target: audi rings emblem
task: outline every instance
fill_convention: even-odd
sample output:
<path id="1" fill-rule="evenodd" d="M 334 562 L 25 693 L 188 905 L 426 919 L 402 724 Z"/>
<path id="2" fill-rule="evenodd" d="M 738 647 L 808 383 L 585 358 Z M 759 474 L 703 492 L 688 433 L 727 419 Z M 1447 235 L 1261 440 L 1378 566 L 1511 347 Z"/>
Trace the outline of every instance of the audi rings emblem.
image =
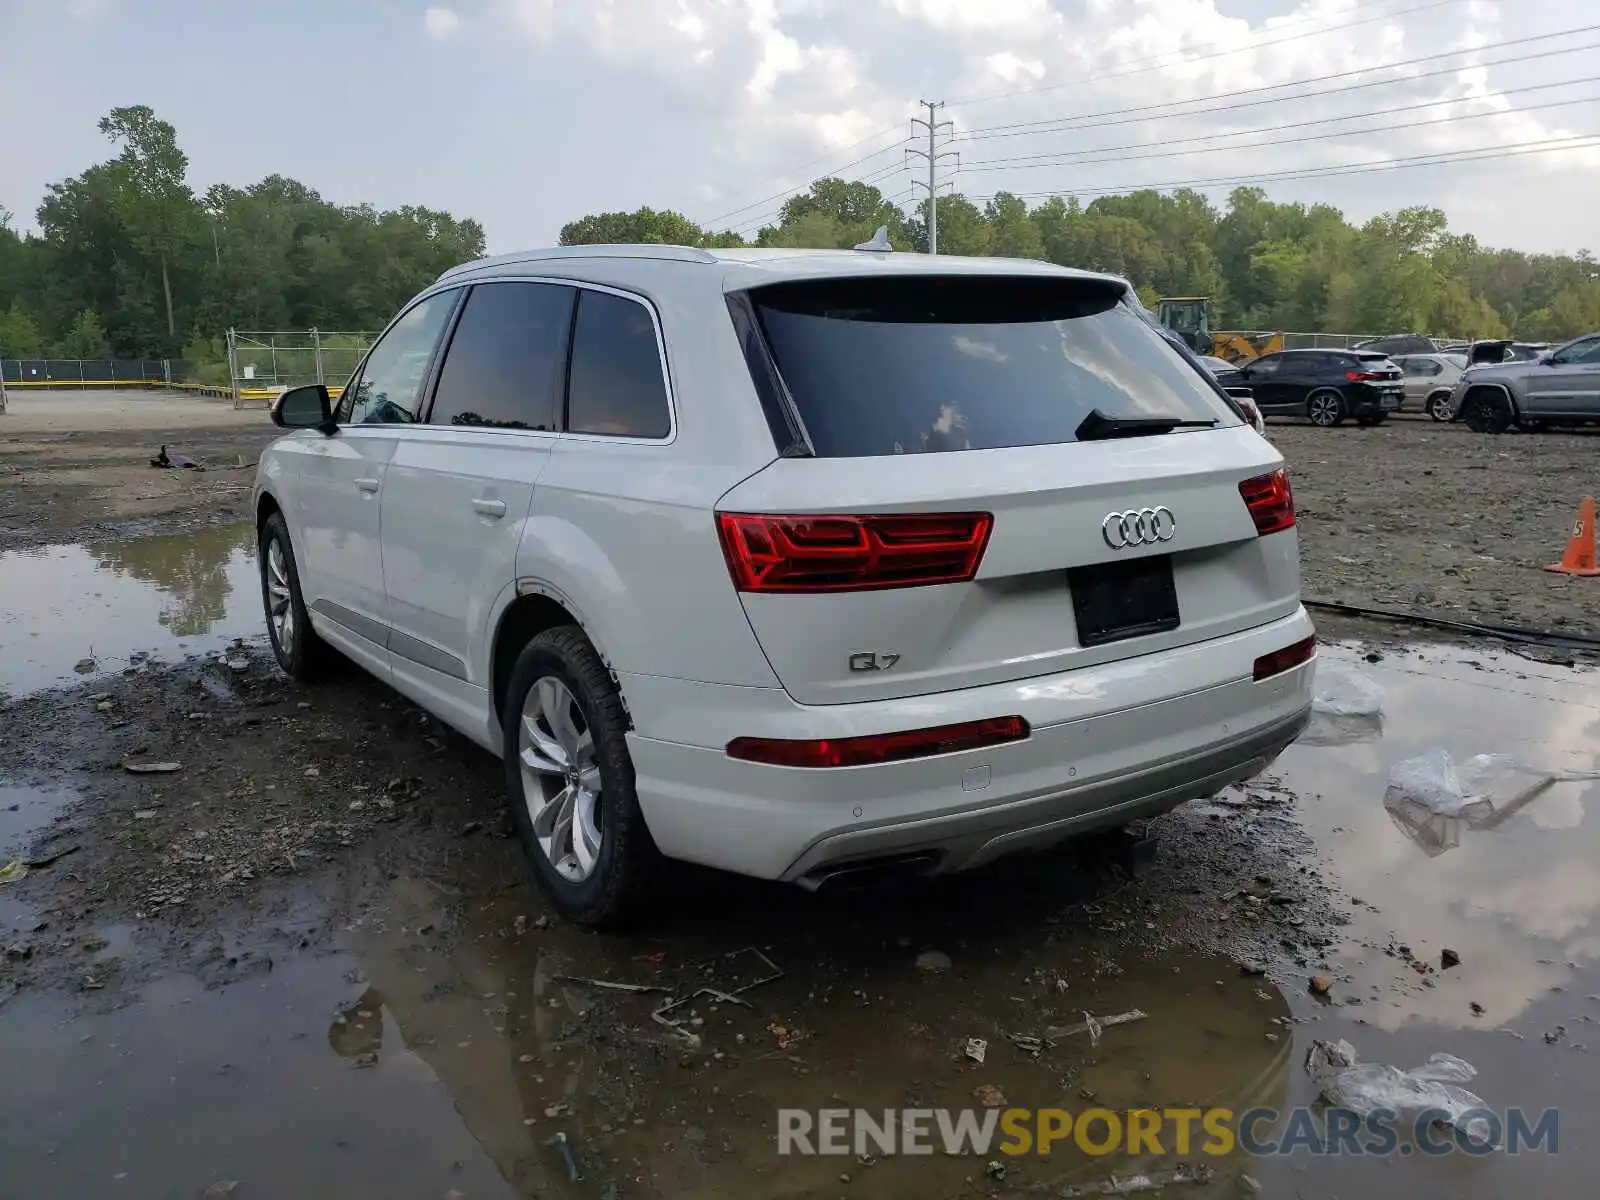
<path id="1" fill-rule="evenodd" d="M 1103 520 L 1101 528 L 1104 539 L 1111 548 L 1116 550 L 1170 541 L 1175 533 L 1176 523 L 1174 514 L 1165 506 L 1109 513 Z"/>

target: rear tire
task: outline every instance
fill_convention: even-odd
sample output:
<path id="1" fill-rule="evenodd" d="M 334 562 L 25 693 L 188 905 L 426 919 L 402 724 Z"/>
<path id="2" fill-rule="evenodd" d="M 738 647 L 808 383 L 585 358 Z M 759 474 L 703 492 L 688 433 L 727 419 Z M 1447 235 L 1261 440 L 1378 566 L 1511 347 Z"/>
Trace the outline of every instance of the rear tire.
<path id="1" fill-rule="evenodd" d="M 1446 423 L 1450 421 L 1453 411 L 1451 400 L 1451 393 L 1447 391 L 1441 391 L 1430 395 L 1425 402 L 1425 409 L 1430 418 L 1435 422 Z"/>
<path id="2" fill-rule="evenodd" d="M 1348 415 L 1347 406 L 1344 396 L 1336 390 L 1324 389 L 1311 394 L 1306 401 L 1306 414 L 1311 423 L 1324 428 L 1332 428 L 1342 423 Z"/>
<path id="3" fill-rule="evenodd" d="M 308 683 L 324 677 L 338 662 L 337 652 L 318 636 L 312 626 L 304 601 L 292 545 L 283 516 L 274 512 L 261 526 L 258 537 L 258 558 L 266 623 L 274 656 L 283 671 L 298 682 Z"/>
<path id="4" fill-rule="evenodd" d="M 612 929 L 632 919 L 655 880 L 661 859 L 638 805 L 634 769 L 626 742 L 628 722 L 620 693 L 610 672 L 580 628 L 568 624 L 539 634 L 523 648 L 513 669 L 502 705 L 503 752 L 511 811 L 535 882 L 560 912 L 575 924 Z"/>

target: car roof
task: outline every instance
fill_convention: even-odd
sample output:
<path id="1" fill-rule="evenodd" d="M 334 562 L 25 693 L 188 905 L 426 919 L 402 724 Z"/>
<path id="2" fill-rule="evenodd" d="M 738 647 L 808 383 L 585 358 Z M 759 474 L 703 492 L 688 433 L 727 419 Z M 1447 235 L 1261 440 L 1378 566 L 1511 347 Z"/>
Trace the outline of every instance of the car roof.
<path id="1" fill-rule="evenodd" d="M 689 273 L 720 271 L 724 290 L 733 291 L 774 283 L 816 278 L 873 275 L 998 275 L 1092 279 L 1128 286 L 1126 281 L 1114 275 L 1079 270 L 1033 260 L 850 250 L 752 248 L 707 249 L 673 245 L 602 244 L 538 249 L 503 254 L 462 264 L 443 273 L 436 283 L 509 275 L 557 275 L 580 280 L 593 269 L 599 282 L 615 280 L 618 266 L 629 260 L 658 267 L 674 265 Z"/>

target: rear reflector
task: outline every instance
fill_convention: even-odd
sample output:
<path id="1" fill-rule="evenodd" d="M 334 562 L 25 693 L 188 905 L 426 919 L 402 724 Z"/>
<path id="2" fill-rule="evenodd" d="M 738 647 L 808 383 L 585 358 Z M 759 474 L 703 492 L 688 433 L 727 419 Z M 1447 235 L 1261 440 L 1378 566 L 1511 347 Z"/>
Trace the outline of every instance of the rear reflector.
<path id="1" fill-rule="evenodd" d="M 717 513 L 719 537 L 734 584 L 740 592 L 807 593 L 881 589 L 968 581 L 975 576 L 994 523 L 989 513 L 866 515 L 772 515 Z"/>
<path id="2" fill-rule="evenodd" d="M 748 737 L 735 738 L 725 749 L 729 757 L 771 765 L 813 768 L 863 766 L 958 752 L 1023 740 L 1029 736 L 1029 725 L 1018 715 L 916 730 L 840 739 L 795 740 Z"/>
<path id="3" fill-rule="evenodd" d="M 1239 485 L 1239 489 L 1257 529 L 1258 535 L 1263 536 L 1287 529 L 1295 525 L 1295 514 L 1293 497 L 1286 471 L 1281 469 L 1270 474 L 1244 480 Z"/>
<path id="4" fill-rule="evenodd" d="M 1312 635 L 1286 648 L 1259 657 L 1254 661 L 1253 680 L 1259 682 L 1268 679 L 1311 661 L 1316 653 L 1316 636 Z"/>

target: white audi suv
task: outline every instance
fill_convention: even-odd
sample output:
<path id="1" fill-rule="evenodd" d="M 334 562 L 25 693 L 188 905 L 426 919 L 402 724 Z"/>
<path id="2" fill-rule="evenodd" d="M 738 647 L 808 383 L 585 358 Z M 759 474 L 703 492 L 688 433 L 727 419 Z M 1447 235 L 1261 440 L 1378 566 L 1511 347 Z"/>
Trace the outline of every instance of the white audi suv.
<path id="1" fill-rule="evenodd" d="M 1136 313 L 1120 280 L 1040 263 L 883 253 L 590 245 L 506 255 L 458 266 L 409 303 L 378 339 L 337 399 L 319 385 L 284 392 L 271 414 L 288 431 L 263 453 L 254 494 L 271 648 L 288 674 L 309 679 L 337 650 L 504 760 L 511 807 L 535 878 L 570 919 L 595 925 L 620 921 L 648 895 L 662 856 L 809 886 L 860 870 L 954 871 L 1166 810 L 1259 773 L 1305 726 L 1316 639 L 1300 600 L 1294 505 L 1281 458 L 1226 397 Z"/>

